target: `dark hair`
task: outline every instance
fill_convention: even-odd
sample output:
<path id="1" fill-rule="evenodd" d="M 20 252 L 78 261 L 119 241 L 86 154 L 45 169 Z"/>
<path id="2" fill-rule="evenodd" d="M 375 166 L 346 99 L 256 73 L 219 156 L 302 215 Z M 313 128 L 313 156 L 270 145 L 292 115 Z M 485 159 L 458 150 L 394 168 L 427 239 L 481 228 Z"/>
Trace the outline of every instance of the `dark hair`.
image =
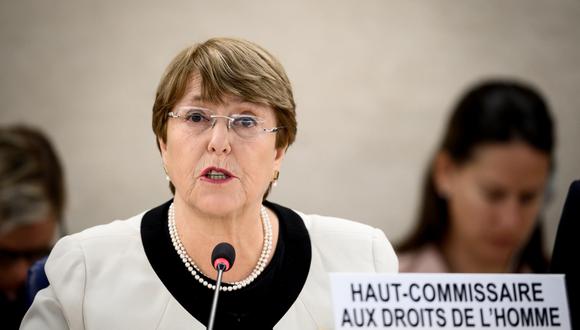
<path id="1" fill-rule="evenodd" d="M 457 165 L 470 160 L 476 147 L 490 143 L 508 143 L 512 141 L 521 141 L 549 156 L 552 170 L 554 168 L 553 153 L 555 143 L 553 122 L 546 102 L 537 90 L 526 84 L 510 80 L 490 80 L 478 84 L 469 89 L 457 104 L 451 116 L 441 145 L 437 152 L 446 152 Z M 418 248 L 428 243 L 438 244 L 442 242 L 449 226 L 447 201 L 437 193 L 433 177 L 433 162 L 431 160 L 424 177 L 420 211 L 418 215 L 418 225 L 409 237 L 398 246 L 398 251 L 403 252 Z M 529 241 L 520 254 L 516 267 L 529 266 L 535 272 L 543 272 L 547 270 L 547 260 L 543 251 L 540 222 L 538 221 Z"/>
<path id="2" fill-rule="evenodd" d="M 0 225 L 10 227 L 33 222 L 50 212 L 56 217 L 57 221 L 62 222 L 65 200 L 65 194 L 63 170 L 57 155 L 48 138 L 38 130 L 24 126 L 6 126 L 0 128 Z"/>

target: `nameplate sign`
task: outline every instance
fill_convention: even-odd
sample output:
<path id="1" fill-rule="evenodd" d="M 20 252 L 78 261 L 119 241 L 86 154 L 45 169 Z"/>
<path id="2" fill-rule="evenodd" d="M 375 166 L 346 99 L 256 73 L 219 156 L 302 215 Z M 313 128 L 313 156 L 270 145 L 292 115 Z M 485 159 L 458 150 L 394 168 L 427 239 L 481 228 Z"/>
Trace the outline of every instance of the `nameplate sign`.
<path id="1" fill-rule="evenodd" d="M 564 275 L 508 274 L 426 274 L 415 273 L 395 274 L 331 273 L 331 283 L 335 329 L 541 329 L 571 329 L 564 279 Z"/>

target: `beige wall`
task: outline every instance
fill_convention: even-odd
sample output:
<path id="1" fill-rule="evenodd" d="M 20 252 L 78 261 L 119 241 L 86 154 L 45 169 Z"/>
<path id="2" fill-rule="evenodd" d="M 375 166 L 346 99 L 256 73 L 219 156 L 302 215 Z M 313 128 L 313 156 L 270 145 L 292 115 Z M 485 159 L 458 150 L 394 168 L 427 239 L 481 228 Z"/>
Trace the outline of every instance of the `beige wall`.
<path id="1" fill-rule="evenodd" d="M 381 227 L 393 241 L 399 239 L 412 227 L 422 170 L 439 138 L 448 110 L 464 86 L 484 76 L 507 75 L 531 80 L 547 94 L 556 115 L 558 129 L 557 172 L 555 178 L 555 196 L 546 213 L 547 245 L 551 246 L 567 188 L 571 180 L 580 176 L 580 2 L 551 0 L 487 1 L 306 1 L 91 1 L 65 0 L 59 1 L 3 0 L 0 5 L 0 75 L 1 123 L 27 122 L 42 127 L 53 137 L 66 166 L 69 194 L 68 221 L 71 232 L 118 218 L 124 218 L 161 203 L 169 197 L 150 125 L 150 111 L 156 85 L 165 66 L 182 47 L 215 36 L 243 37 L 263 45 L 279 57 L 293 81 L 298 108 L 299 132 L 296 144 L 290 148 L 273 201 L 308 212 L 346 217 Z"/>

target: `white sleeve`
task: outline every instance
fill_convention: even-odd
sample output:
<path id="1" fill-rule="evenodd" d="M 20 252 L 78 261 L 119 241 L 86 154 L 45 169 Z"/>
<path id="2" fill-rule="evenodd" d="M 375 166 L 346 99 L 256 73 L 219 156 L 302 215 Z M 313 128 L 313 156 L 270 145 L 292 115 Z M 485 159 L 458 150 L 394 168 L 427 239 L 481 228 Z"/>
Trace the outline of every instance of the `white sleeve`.
<path id="1" fill-rule="evenodd" d="M 372 237 L 372 241 L 373 255 L 374 260 L 375 268 L 378 273 L 398 273 L 398 259 L 393 248 L 391 244 L 386 237 L 383 231 L 377 228 L 374 228 L 374 233 Z"/>
<path id="2" fill-rule="evenodd" d="M 49 283 L 48 287 L 38 292 L 30 308 L 24 317 L 20 329 L 28 330 L 45 329 L 69 329 L 80 330 L 84 329 L 83 314 L 83 307 L 85 287 L 85 260 L 82 248 L 73 237 L 65 237 L 56 244 L 47 261 L 45 268 Z"/>

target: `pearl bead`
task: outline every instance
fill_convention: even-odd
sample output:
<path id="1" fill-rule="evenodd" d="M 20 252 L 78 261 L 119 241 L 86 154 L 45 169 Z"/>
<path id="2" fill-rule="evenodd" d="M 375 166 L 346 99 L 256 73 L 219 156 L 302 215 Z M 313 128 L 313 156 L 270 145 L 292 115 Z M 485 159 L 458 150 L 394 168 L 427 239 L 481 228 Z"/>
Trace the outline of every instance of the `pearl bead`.
<path id="1" fill-rule="evenodd" d="M 262 206 L 261 208 L 260 215 L 262 222 L 264 237 L 262 251 L 256 265 L 248 277 L 243 280 L 228 284 L 224 282 L 225 285 L 220 288 L 222 291 L 229 292 L 237 290 L 247 286 L 251 283 L 262 273 L 266 266 L 272 249 L 272 228 L 266 208 Z M 171 241 L 177 253 L 180 257 L 186 268 L 199 283 L 212 290 L 215 290 L 215 285 L 208 282 L 201 277 L 197 272 L 204 275 L 195 263 L 187 253 L 180 239 L 175 222 L 175 212 L 173 202 L 170 206 L 168 214 L 168 224 Z"/>

